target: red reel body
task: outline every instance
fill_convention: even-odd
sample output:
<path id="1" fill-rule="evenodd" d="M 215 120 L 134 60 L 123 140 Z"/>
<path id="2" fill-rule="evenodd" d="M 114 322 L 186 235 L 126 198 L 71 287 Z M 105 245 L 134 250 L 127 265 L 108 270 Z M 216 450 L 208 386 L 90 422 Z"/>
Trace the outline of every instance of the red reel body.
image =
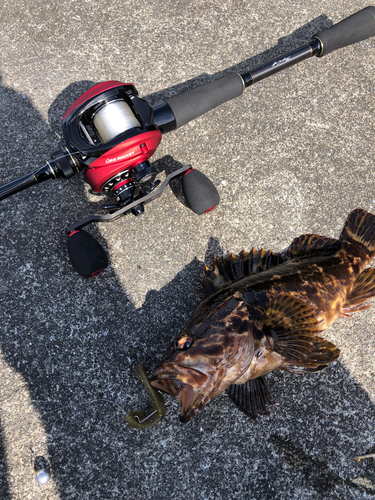
<path id="1" fill-rule="evenodd" d="M 141 163 L 148 160 L 155 152 L 162 138 L 161 131 L 155 130 L 156 131 L 145 132 L 123 142 L 111 149 L 91 164 L 85 174 L 86 179 L 94 191 L 99 192 L 108 190 L 117 185 L 110 186 L 110 181 L 117 176 L 124 173 Z"/>
<path id="2" fill-rule="evenodd" d="M 83 94 L 69 109 L 63 119 L 63 130 L 65 139 L 70 151 L 77 156 L 86 168 L 85 177 L 94 191 L 98 192 L 116 190 L 119 183 L 123 183 L 126 178 L 138 176 L 137 182 L 141 182 L 145 176 L 150 174 L 150 164 L 145 164 L 155 152 L 163 135 L 153 121 L 153 110 L 147 101 L 140 99 L 134 85 L 115 81 L 99 83 Z M 139 165 L 143 166 L 135 171 L 130 172 Z"/>
<path id="3" fill-rule="evenodd" d="M 72 114 L 75 109 L 83 104 L 87 103 L 90 99 L 109 89 L 120 86 L 133 86 L 133 84 L 127 83 L 126 84 L 119 81 L 108 81 L 97 84 L 93 87 L 80 96 L 70 107 L 64 115 L 63 120 Z"/>
<path id="4" fill-rule="evenodd" d="M 0 187 L 0 200 L 48 179 L 68 178 L 81 170 L 85 171 L 86 179 L 94 191 L 115 195 L 116 204 L 102 206 L 108 213 L 89 216 L 67 227 L 69 251 L 74 268 L 83 276 L 92 276 L 106 267 L 106 254 L 89 234 L 83 232 L 82 228 L 94 222 L 109 222 L 121 216 L 132 213 L 137 216 L 143 213 L 144 205 L 160 196 L 171 179 L 183 174 L 182 187 L 188 205 L 198 215 L 211 211 L 219 202 L 219 194 L 210 180 L 198 171 L 186 166 L 168 174 L 163 183 L 159 180 L 148 186 L 146 181 L 150 180 L 156 172 L 149 162 L 161 140 L 162 134 L 175 130 L 227 101 L 239 97 L 246 88 L 286 68 L 313 56 L 321 57 L 335 50 L 372 37 L 375 31 L 375 7 L 369 6 L 335 25 L 318 33 L 305 45 L 243 73 L 230 73 L 204 84 L 166 98 L 152 106 L 146 100 L 139 98 L 134 85 L 115 81 L 99 83 L 82 95 L 69 109 L 63 118 L 63 133 L 67 148 L 53 153 L 51 160 L 31 173 Z"/>
<path id="5" fill-rule="evenodd" d="M 62 126 L 66 148 L 53 153 L 50 161 L 35 171 L 0 188 L 0 199 L 7 197 L 37 183 L 53 178 L 68 178 L 80 171 L 84 171 L 86 180 L 94 191 L 103 192 L 114 197 L 114 202 L 101 206 L 105 213 L 89 216 L 67 227 L 67 246 L 72 265 L 81 276 L 86 277 L 94 276 L 104 270 L 108 264 L 108 258 L 106 252 L 93 236 L 81 229 L 94 222 L 110 222 L 123 215 L 131 214 L 138 216 L 144 212 L 144 206 L 161 195 L 164 191 L 171 179 L 189 172 L 183 177 L 182 184 L 186 200 L 191 209 L 199 215 L 206 212 L 218 204 L 219 196 L 212 183 L 202 174 L 185 166 L 167 175 L 163 182 L 154 179 L 156 171 L 149 161 L 160 143 L 163 134 L 176 128 L 175 116 L 169 105 L 164 100 L 152 107 L 146 100 L 139 98 L 134 85 L 115 81 L 110 81 L 97 84 L 77 99 L 64 115 Z"/>

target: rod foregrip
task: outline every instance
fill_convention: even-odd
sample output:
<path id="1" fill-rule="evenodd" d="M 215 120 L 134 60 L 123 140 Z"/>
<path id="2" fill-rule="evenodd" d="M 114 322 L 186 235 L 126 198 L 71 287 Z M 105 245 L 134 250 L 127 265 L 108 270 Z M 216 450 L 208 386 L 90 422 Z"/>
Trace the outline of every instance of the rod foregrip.
<path id="1" fill-rule="evenodd" d="M 236 73 L 230 73 L 218 79 L 190 90 L 165 99 L 165 100 L 172 110 L 176 121 L 176 129 L 193 120 L 229 100 L 237 97 L 241 95 L 244 89 L 244 83 L 242 77 Z"/>
<path id="2" fill-rule="evenodd" d="M 375 35 L 375 7 L 369 6 L 352 15 L 329 28 L 318 33 L 313 37 L 320 41 L 321 45 L 321 51 L 318 57 L 324 56 L 336 50 L 344 47 L 367 39 Z"/>

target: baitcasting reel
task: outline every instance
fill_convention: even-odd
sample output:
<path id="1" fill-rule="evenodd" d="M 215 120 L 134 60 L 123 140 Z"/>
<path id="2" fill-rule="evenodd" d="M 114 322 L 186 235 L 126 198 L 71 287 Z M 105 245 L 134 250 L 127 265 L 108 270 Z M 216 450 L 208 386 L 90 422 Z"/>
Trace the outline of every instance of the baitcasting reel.
<path id="1" fill-rule="evenodd" d="M 156 172 L 149 160 L 156 150 L 162 139 L 162 132 L 166 132 L 175 128 L 175 120 L 170 111 L 162 104 L 154 108 L 146 101 L 138 97 L 138 93 L 134 85 L 122 83 L 118 81 L 110 81 L 96 85 L 84 94 L 72 105 L 63 118 L 63 133 L 68 150 L 55 153 L 59 157 L 58 164 L 65 162 L 81 170 L 85 170 L 85 177 L 94 192 L 102 192 L 113 197 L 114 203 L 102 206 L 109 214 L 92 216 L 69 226 L 67 244 L 70 257 L 74 268 L 84 277 L 92 276 L 101 272 L 107 265 L 107 257 L 98 242 L 81 228 L 94 221 L 111 221 L 122 215 L 131 213 L 137 216 L 144 212 L 144 205 L 159 196 L 172 178 L 183 174 L 183 189 L 188 204 L 193 211 L 199 215 L 211 211 L 219 204 L 219 196 L 216 189 L 209 179 L 199 172 L 187 166 L 180 169 L 169 175 L 159 188 L 160 180 L 148 185 Z"/>
<path id="2" fill-rule="evenodd" d="M 67 243 L 70 259 L 77 272 L 84 277 L 93 276 L 103 271 L 108 265 L 108 259 L 103 247 L 89 234 L 81 229 L 92 222 L 104 222 L 112 221 L 123 215 L 132 213 L 137 216 L 144 212 L 144 205 L 161 195 L 172 178 L 181 175 L 184 194 L 189 207 L 199 215 L 206 213 L 214 209 L 219 204 L 219 196 L 215 187 L 209 179 L 198 171 L 187 165 L 168 175 L 162 184 L 159 180 L 149 185 L 156 172 L 149 161 L 160 143 L 163 133 L 176 128 L 175 119 L 168 105 L 161 103 L 153 108 L 147 101 L 138 97 L 138 93 L 134 85 L 112 80 L 96 85 L 81 96 L 69 109 L 63 117 L 62 125 L 66 149 L 54 152 L 51 159 L 44 166 L 29 174 L 0 188 L 0 199 L 7 197 L 32 185 L 51 178 L 68 178 L 80 171 L 85 171 L 85 178 L 93 190 L 112 196 L 114 202 L 101 207 L 108 213 L 101 215 L 93 215 L 73 224 L 67 228 L 68 236 Z"/>
<path id="3" fill-rule="evenodd" d="M 244 73 L 230 73 L 214 81 L 166 99 L 152 106 L 146 100 L 139 98 L 134 85 L 117 81 L 110 81 L 98 84 L 83 94 L 69 109 L 63 118 L 62 125 L 66 148 L 54 153 L 50 161 L 35 171 L 0 188 L 0 199 L 10 196 L 30 186 L 48 179 L 67 178 L 80 171 L 85 171 L 85 178 L 93 190 L 113 196 L 114 202 L 104 206 L 105 214 L 89 216 L 69 226 L 67 244 L 70 258 L 74 267 L 81 276 L 90 277 L 103 271 L 108 264 L 107 255 L 99 243 L 82 228 L 91 223 L 112 221 L 123 215 L 143 213 L 145 204 L 160 196 L 172 178 L 183 174 L 183 189 L 188 205 L 198 215 L 211 211 L 219 202 L 219 195 L 211 181 L 201 173 L 188 166 L 181 168 L 167 176 L 163 182 L 157 181 L 151 184 L 155 171 L 149 160 L 155 152 L 164 134 L 180 127 L 229 100 L 240 96 L 245 88 L 292 65 L 314 56 L 322 57 L 335 50 L 366 39 L 375 34 L 375 7 L 369 6 L 337 24 L 316 34 L 310 42 L 295 50 Z"/>

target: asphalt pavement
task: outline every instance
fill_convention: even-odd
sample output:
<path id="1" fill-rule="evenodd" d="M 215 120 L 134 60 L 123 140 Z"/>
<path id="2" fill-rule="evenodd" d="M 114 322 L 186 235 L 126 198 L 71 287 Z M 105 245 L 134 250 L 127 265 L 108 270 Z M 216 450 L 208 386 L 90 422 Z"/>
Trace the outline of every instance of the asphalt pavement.
<path id="1" fill-rule="evenodd" d="M 107 250 L 111 263 L 105 272 L 87 281 L 74 271 L 67 255 L 65 227 L 89 214 L 100 212 L 106 198 L 91 191 L 82 174 L 34 186 L 0 203 L 1 309 L 0 344 L 0 497 L 4 500 L 137 500 L 320 499 L 361 500 L 375 498 L 375 458 L 354 461 L 356 456 L 375 453 L 375 363 L 374 307 L 347 319 L 339 318 L 324 334 L 342 350 L 338 361 L 322 372 L 306 376 L 274 371 L 267 378 L 277 404 L 255 423 L 239 411 L 223 393 L 186 425 L 178 422 L 179 404 L 172 399 L 162 422 L 146 430 L 131 429 L 123 422 L 125 412 L 149 407 L 151 403 L 133 371 L 140 362 L 151 375 L 167 346 L 177 334 L 205 294 L 198 279 L 204 276 L 204 264 L 212 265 L 213 256 L 255 247 L 282 251 L 298 235 L 310 232 L 338 238 L 348 213 L 359 206 L 375 213 L 374 124 L 375 37 L 322 57 L 306 60 L 252 86 L 241 95 L 164 137 L 153 158 L 158 180 L 182 165 L 190 164 L 214 181 L 222 202 L 211 213 L 198 217 L 183 202 L 178 180 L 159 198 L 146 206 L 144 215 L 123 217 L 114 222 L 92 225 L 87 229 Z M 57 1 L 3 0 L 0 6 L 0 185 L 42 166 L 62 144 L 61 119 L 74 100 L 97 82 L 116 80 L 132 84 L 151 104 L 231 72 L 243 72 L 307 43 L 313 35 L 368 5 L 367 1 L 275 1 L 167 0 Z M 52 479 L 43 487 L 36 482 L 35 463 L 49 467 Z"/>

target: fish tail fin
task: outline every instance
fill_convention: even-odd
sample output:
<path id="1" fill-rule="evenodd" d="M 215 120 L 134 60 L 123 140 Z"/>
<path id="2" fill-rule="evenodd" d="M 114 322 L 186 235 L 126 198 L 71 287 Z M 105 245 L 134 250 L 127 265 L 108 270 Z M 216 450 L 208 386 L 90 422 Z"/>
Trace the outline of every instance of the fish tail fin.
<path id="1" fill-rule="evenodd" d="M 359 243 L 365 247 L 369 253 L 373 256 L 375 255 L 375 215 L 372 214 L 362 209 L 359 208 L 354 210 L 349 214 L 340 237 L 340 240 L 344 242 Z"/>

